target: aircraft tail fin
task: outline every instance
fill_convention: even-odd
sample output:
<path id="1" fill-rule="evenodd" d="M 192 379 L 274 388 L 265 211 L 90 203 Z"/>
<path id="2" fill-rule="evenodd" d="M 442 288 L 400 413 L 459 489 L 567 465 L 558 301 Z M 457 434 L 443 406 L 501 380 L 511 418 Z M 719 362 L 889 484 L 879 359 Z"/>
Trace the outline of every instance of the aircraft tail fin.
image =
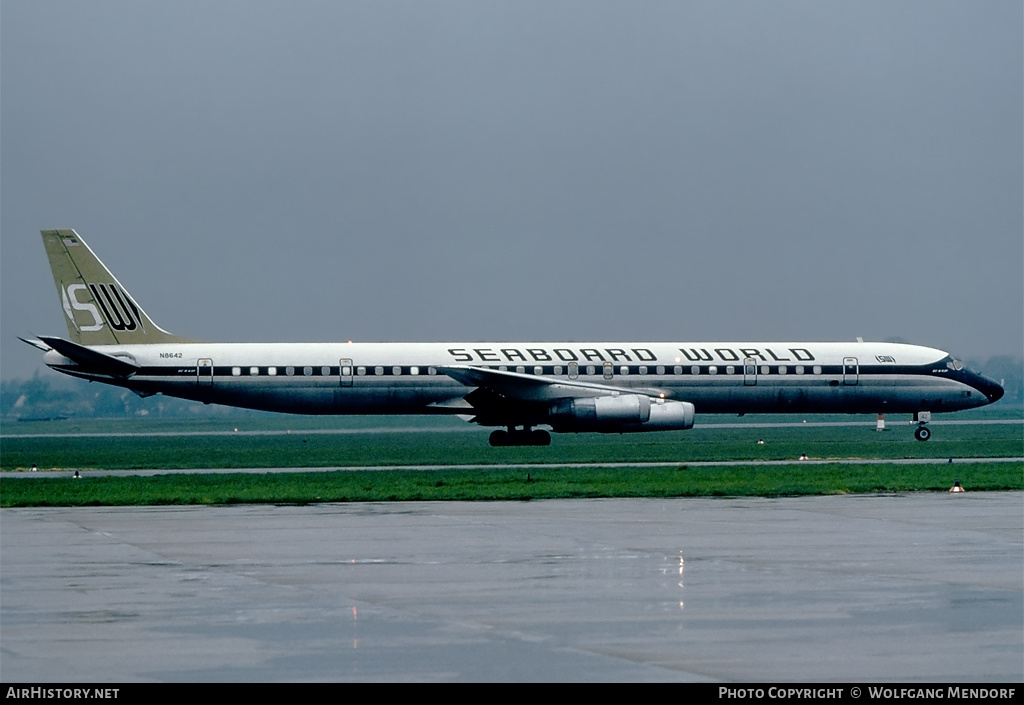
<path id="1" fill-rule="evenodd" d="M 69 229 L 41 230 L 42 237 L 63 309 L 66 315 L 69 335 L 73 342 L 84 345 L 190 342 L 158 327 L 137 304 L 131 296 L 74 230 Z"/>

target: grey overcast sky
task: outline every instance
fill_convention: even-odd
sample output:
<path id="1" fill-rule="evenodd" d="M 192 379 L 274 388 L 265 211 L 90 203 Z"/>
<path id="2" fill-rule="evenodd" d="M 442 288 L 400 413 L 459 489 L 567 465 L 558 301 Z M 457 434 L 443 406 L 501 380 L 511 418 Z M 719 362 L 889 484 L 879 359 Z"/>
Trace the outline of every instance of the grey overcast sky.
<path id="1" fill-rule="evenodd" d="M 847 340 L 897 337 L 977 359 L 1024 349 L 1024 72 L 1022 4 L 1016 0 L 840 2 L 525 0 L 508 1 L 1 0 L 0 21 L 0 355 L 3 378 L 28 377 L 41 366 L 40 355 L 16 336 L 67 332 L 38 230 L 75 227 L 161 327 L 197 339 L 242 341 L 555 340 Z"/>

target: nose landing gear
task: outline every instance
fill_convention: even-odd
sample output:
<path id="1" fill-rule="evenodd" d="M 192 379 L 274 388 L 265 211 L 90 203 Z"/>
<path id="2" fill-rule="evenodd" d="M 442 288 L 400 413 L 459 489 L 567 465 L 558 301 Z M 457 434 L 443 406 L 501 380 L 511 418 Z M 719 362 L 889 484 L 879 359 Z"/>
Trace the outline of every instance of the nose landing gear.
<path id="1" fill-rule="evenodd" d="M 932 436 L 930 429 L 928 429 L 926 425 L 931 419 L 931 411 L 922 411 L 914 414 L 914 420 L 918 425 L 914 432 L 914 437 L 920 441 L 927 441 Z"/>

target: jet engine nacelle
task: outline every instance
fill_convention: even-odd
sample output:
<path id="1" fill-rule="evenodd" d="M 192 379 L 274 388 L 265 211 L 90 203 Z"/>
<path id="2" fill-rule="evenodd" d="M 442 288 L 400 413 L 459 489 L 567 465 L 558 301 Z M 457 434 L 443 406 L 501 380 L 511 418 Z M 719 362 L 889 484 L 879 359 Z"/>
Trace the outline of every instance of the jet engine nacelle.
<path id="1" fill-rule="evenodd" d="M 639 432 L 643 431 L 682 430 L 692 428 L 694 420 L 695 406 L 689 402 L 671 401 L 640 395 L 620 395 L 573 399 L 565 399 L 555 402 L 549 409 L 550 422 L 555 431 Z"/>

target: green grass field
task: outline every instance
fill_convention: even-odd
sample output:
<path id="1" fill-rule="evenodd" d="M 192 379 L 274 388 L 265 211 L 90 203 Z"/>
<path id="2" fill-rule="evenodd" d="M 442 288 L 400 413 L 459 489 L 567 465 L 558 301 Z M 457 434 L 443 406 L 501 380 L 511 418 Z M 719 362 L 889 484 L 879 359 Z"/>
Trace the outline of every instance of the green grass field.
<path id="1" fill-rule="evenodd" d="M 174 422 L 168 430 L 148 423 L 146 429 L 124 424 L 108 433 L 132 433 L 137 435 L 55 436 L 3 436 L 0 448 L 0 469 L 7 471 L 26 469 L 35 463 L 40 469 L 297 468 L 411 465 L 462 465 L 466 464 L 679 462 L 749 460 L 796 460 L 803 452 L 813 459 L 930 459 L 980 457 L 1019 457 L 1024 454 L 1024 424 L 966 425 L 934 425 L 932 440 L 923 443 L 913 439 L 910 426 L 902 424 L 879 434 L 870 426 L 761 428 L 755 427 L 728 428 L 709 426 L 682 432 L 639 434 L 582 434 L 554 435 L 551 446 L 539 448 L 490 448 L 485 431 L 443 418 L 418 426 L 405 426 L 400 418 L 386 426 L 378 419 L 377 430 L 355 428 L 346 433 L 321 432 L 331 427 L 286 429 L 239 427 L 238 434 L 229 426 Z"/>
<path id="2" fill-rule="evenodd" d="M 615 497 L 779 496 L 879 492 L 946 491 L 955 477 L 970 490 L 1022 490 L 1020 463 L 981 463 L 948 467 L 942 464 L 917 465 L 795 464 L 778 466 L 716 466 L 657 468 L 570 468 L 544 467 L 516 470 L 348 471 L 265 473 L 171 474 L 148 476 L 84 476 L 80 480 L 58 477 L 0 480 L 0 506 L 170 505 L 252 503 L 304 504 L 322 502 L 449 500 L 477 501 Z"/>
<path id="3" fill-rule="evenodd" d="M 490 448 L 486 432 L 452 419 L 349 419 L 343 434 L 336 419 L 295 419 L 291 417 L 255 417 L 233 421 L 102 421 L 5 424 L 0 449 L 0 466 L 9 479 L 0 481 L 0 506 L 181 504 L 409 500 L 485 500 L 563 497 L 795 495 L 857 492 L 946 490 L 957 478 L 968 490 L 1024 489 L 1024 466 L 1021 462 L 890 464 L 798 463 L 802 452 L 813 460 L 1020 458 L 1024 453 L 1024 423 L 932 425 L 933 439 L 925 443 L 914 441 L 909 424 L 889 422 L 889 430 L 878 434 L 871 425 L 818 427 L 813 425 L 778 428 L 702 426 L 686 432 L 615 435 L 556 435 L 546 448 Z M 164 474 L 152 477 L 90 477 L 90 469 L 224 469 L 224 474 Z M 412 465 L 449 466 L 438 470 L 300 472 L 306 468 L 340 468 Z M 691 466 L 696 462 L 754 461 L 794 461 L 787 465 Z M 452 465 L 530 464 L 528 470 L 454 469 Z M 605 468 L 601 464 L 671 462 L 668 468 Z M 295 473 L 229 473 L 233 468 L 295 468 Z M 35 464 L 41 471 L 29 480 L 11 477 Z M 83 480 L 67 480 L 73 469 L 82 472 Z M 594 468 L 566 468 L 576 463 L 594 463 Z"/>

